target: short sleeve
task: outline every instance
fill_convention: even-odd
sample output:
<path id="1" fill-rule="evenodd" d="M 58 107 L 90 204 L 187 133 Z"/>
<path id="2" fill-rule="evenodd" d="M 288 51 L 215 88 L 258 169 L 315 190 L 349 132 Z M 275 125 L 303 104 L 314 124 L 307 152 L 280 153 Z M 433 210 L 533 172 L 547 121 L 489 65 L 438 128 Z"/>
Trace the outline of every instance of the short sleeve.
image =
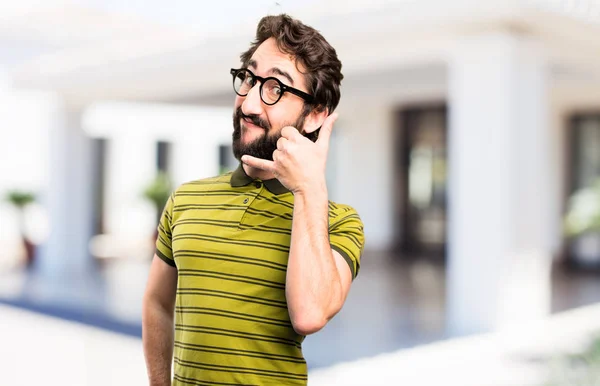
<path id="1" fill-rule="evenodd" d="M 357 276 L 360 266 L 360 260 L 364 246 L 364 231 L 363 224 L 357 212 L 352 207 L 335 204 L 330 206 L 329 221 L 329 237 L 331 248 L 339 253 L 348 263 L 351 270 L 353 279 Z"/>
<path id="2" fill-rule="evenodd" d="M 172 223 L 174 203 L 174 192 L 169 198 L 166 203 L 159 222 L 157 230 L 156 251 L 156 255 L 168 264 L 172 266 L 176 266 L 173 256 L 172 247 Z"/>

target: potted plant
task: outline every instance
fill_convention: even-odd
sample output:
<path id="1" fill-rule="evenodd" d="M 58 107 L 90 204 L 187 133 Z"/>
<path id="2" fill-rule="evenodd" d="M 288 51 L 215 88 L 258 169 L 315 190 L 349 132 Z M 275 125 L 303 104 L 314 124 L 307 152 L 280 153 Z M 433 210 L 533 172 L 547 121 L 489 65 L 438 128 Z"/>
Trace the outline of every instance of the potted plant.
<path id="1" fill-rule="evenodd" d="M 565 228 L 567 236 L 571 238 L 571 252 L 578 264 L 590 267 L 600 268 L 600 177 L 588 187 L 579 190 L 574 193 L 569 200 L 568 205 L 568 210 L 565 219 Z"/>
<path id="2" fill-rule="evenodd" d="M 159 172 L 151 182 L 146 187 L 143 193 L 144 197 L 152 203 L 156 210 L 156 225 L 160 221 L 160 217 L 163 209 L 172 191 L 172 183 L 167 173 L 163 172 Z M 154 239 L 158 236 L 155 230 Z"/>
<path id="3" fill-rule="evenodd" d="M 13 190 L 8 192 L 6 196 L 6 200 L 16 207 L 18 211 L 18 221 L 19 231 L 26 254 L 26 265 L 28 268 L 33 265 L 35 253 L 35 245 L 29 239 L 26 234 L 25 223 L 25 207 L 35 201 L 35 196 L 33 193 L 24 191 Z"/>

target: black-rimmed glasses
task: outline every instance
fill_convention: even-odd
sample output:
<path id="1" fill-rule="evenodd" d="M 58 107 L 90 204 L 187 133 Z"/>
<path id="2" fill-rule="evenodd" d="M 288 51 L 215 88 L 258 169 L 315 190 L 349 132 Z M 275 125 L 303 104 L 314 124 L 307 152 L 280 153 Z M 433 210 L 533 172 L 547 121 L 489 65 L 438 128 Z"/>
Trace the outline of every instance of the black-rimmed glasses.
<path id="1" fill-rule="evenodd" d="M 314 98 L 310 95 L 302 91 L 286 85 L 278 79 L 274 77 L 270 77 L 264 78 L 256 75 L 246 68 L 241 69 L 231 69 L 230 72 L 233 77 L 233 87 L 235 92 L 240 96 L 247 96 L 250 90 L 255 86 L 257 81 L 261 81 L 260 90 L 260 96 L 262 101 L 268 105 L 274 105 L 279 101 L 285 92 L 289 92 L 300 97 L 310 104 Z"/>

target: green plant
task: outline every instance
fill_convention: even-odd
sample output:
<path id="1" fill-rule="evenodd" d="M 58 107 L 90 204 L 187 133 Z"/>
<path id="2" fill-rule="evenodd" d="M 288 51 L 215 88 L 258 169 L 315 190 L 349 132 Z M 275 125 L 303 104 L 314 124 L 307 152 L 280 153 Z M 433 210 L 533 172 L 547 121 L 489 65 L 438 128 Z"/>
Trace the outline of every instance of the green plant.
<path id="1" fill-rule="evenodd" d="M 25 222 L 25 207 L 34 202 L 36 198 L 34 193 L 23 191 L 14 190 L 8 192 L 6 195 L 6 200 L 14 205 L 18 210 L 18 224 L 21 237 L 26 253 L 26 264 L 28 268 L 33 265 L 35 253 L 35 245 L 26 237 Z"/>
<path id="2" fill-rule="evenodd" d="M 600 336 L 595 336 L 581 353 L 565 355 L 560 356 L 554 359 L 550 371 L 547 382 L 543 386 L 591 386 L 600 385 Z"/>
<path id="3" fill-rule="evenodd" d="M 159 212 L 162 210 L 168 199 L 172 191 L 172 184 L 168 174 L 163 172 L 159 172 L 151 182 L 145 188 L 143 193 L 144 197 L 154 204 L 154 205 Z"/>
<path id="4" fill-rule="evenodd" d="M 25 191 L 13 190 L 6 193 L 6 200 L 16 207 L 19 213 L 18 216 L 19 226 L 23 239 L 25 239 L 25 215 L 24 211 L 25 207 L 35 201 L 35 197 L 34 193 Z"/>
<path id="5" fill-rule="evenodd" d="M 11 203 L 19 209 L 22 210 L 26 206 L 31 203 L 35 201 L 35 197 L 34 193 L 22 191 L 14 190 L 8 192 L 6 196 L 6 200 Z"/>
<path id="6" fill-rule="evenodd" d="M 590 186 L 582 189 L 574 193 L 569 200 L 567 213 L 565 219 L 565 230 L 568 236 L 575 236 L 590 232 L 600 232 L 600 177 Z"/>

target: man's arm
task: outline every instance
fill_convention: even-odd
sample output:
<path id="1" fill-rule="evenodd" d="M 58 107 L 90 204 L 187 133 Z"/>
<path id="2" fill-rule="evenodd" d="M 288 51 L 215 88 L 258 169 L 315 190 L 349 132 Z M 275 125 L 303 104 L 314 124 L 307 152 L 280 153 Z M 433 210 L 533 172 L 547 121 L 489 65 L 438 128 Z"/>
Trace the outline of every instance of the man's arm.
<path id="1" fill-rule="evenodd" d="M 174 334 L 174 312 L 177 284 L 177 269 L 171 266 L 155 255 L 151 264 L 149 277 L 143 299 L 142 330 L 143 345 L 150 386 L 171 386 L 171 370 L 173 354 Z"/>
<path id="2" fill-rule="evenodd" d="M 352 274 L 348 264 L 338 252 L 330 248 L 328 228 L 328 203 L 326 187 L 320 190 L 314 191 L 309 194 L 295 193 L 292 235 L 286 281 L 286 296 L 290 315 L 294 328 L 299 334 L 306 335 L 319 331 L 332 318 L 339 312 L 344 303 L 350 288 L 352 280 Z"/>
<path id="3" fill-rule="evenodd" d="M 328 200 L 325 173 L 327 156 L 333 124 L 337 118 L 337 114 L 333 113 L 325 118 L 322 124 L 318 140 L 314 143 L 301 134 L 297 129 L 289 126 L 283 128 L 271 161 L 244 155 L 240 160 L 250 167 L 270 172 L 294 194 L 294 206 L 291 241 L 286 280 L 286 295 L 289 312 L 294 329 L 300 334 L 307 335 L 320 330 L 341 308 L 347 296 L 352 280 L 352 271 L 342 256 L 336 251 L 332 250 L 329 240 L 329 225 Z M 323 117 L 328 111 L 324 110 Z"/>

